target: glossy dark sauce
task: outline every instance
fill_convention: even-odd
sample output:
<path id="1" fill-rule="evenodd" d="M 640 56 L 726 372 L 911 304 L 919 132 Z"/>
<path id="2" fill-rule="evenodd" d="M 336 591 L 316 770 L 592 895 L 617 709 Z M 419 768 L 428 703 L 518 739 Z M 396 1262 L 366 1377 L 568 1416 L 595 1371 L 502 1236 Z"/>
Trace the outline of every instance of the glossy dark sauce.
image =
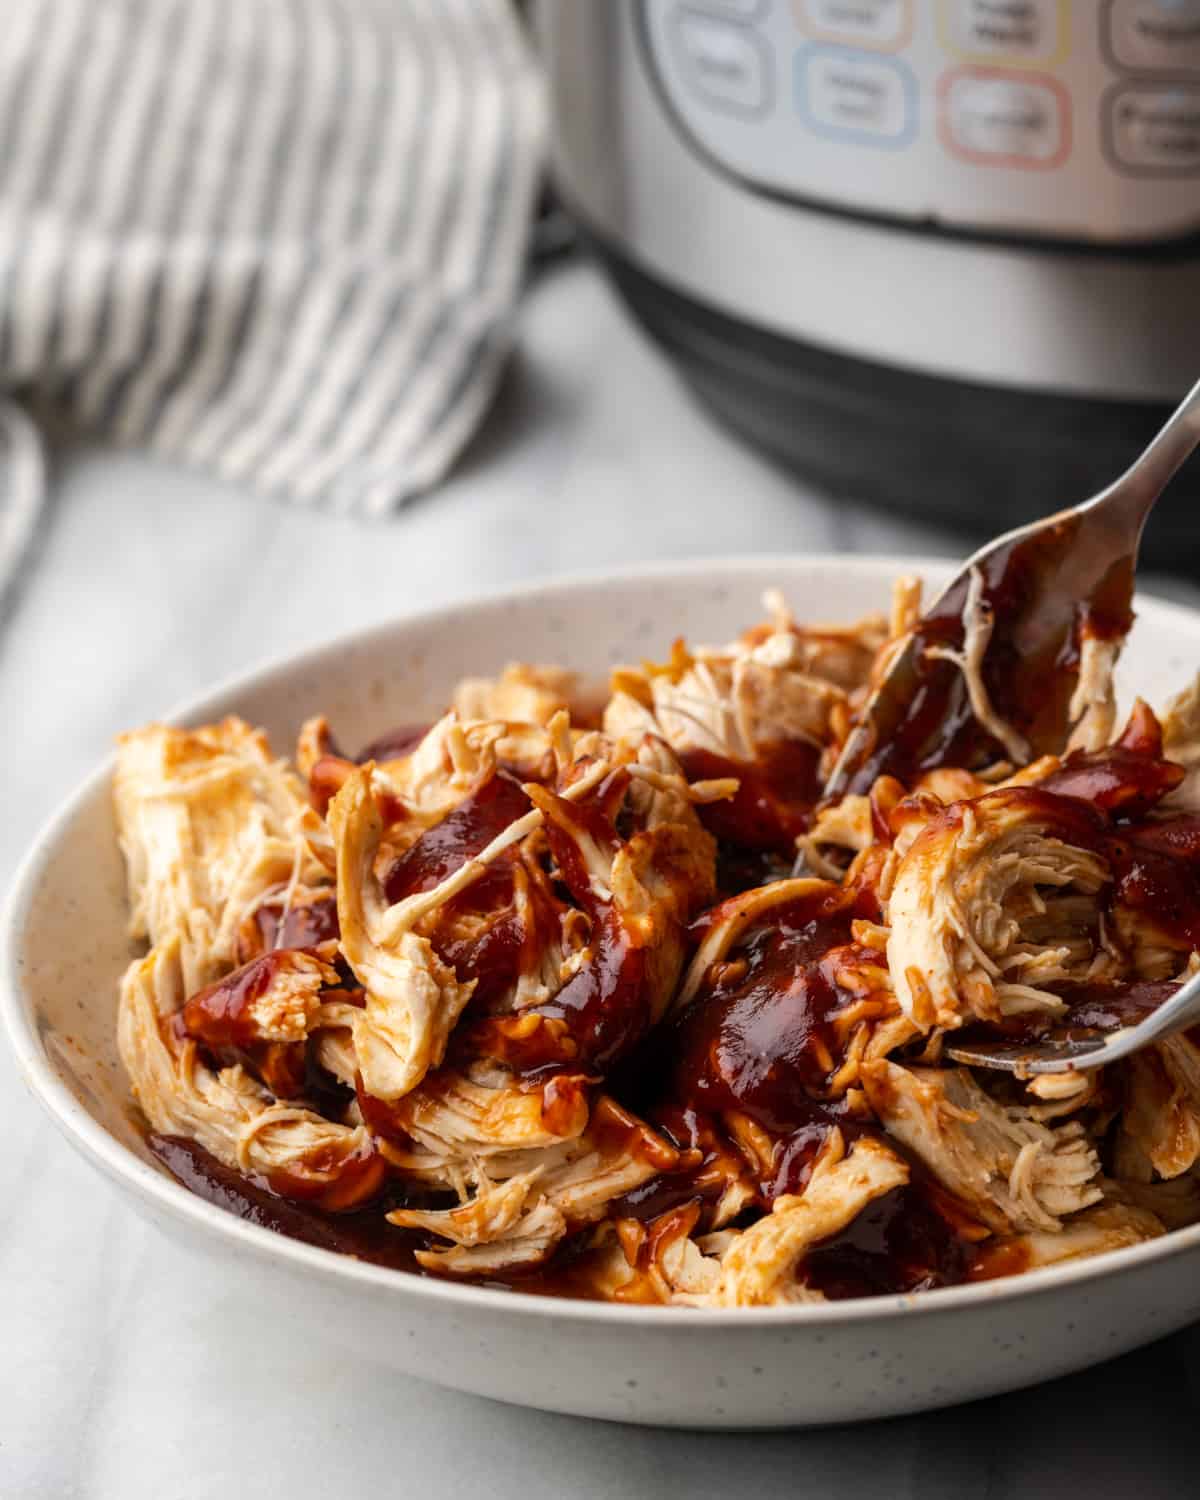
<path id="1" fill-rule="evenodd" d="M 964 1278 L 968 1262 L 967 1245 L 939 1211 L 917 1180 L 871 1201 L 843 1231 L 810 1250 L 799 1271 L 802 1281 L 831 1299 L 913 1292 L 957 1283 Z"/>
<path id="2" fill-rule="evenodd" d="M 808 1124 L 812 1092 L 822 1088 L 836 1047 L 829 1018 L 846 1000 L 831 981 L 823 961 L 830 948 L 849 941 L 850 914 L 815 919 L 803 908 L 772 912 L 773 924 L 759 929 L 735 953 L 747 969 L 731 981 L 721 981 L 695 1001 L 678 1022 L 671 1050 L 676 1058 L 674 1074 L 677 1095 L 698 1111 L 714 1113 L 727 1109 L 744 1110 L 771 1132 L 782 1133 Z"/>
<path id="3" fill-rule="evenodd" d="M 255 922 L 263 949 L 284 948 L 311 948 L 341 936 L 335 895 L 331 894 L 305 904 L 289 907 L 280 920 L 280 909 L 267 905 L 260 906 L 255 913 Z"/>
<path id="4" fill-rule="evenodd" d="M 685 775 L 692 781 L 735 777 L 740 785 L 734 798 L 701 806 L 698 811 L 702 823 L 720 842 L 739 850 L 774 852 L 794 856 L 795 837 L 807 829 L 811 812 L 820 795 L 819 750 L 807 742 L 788 741 L 764 746 L 753 764 L 729 759 L 705 750 L 685 751 L 680 758 Z"/>
<path id="5" fill-rule="evenodd" d="M 984 566 L 984 597 L 994 613 L 995 626 L 983 666 L 983 678 L 996 712 L 1028 740 L 1035 755 L 1061 751 L 1069 726 L 1068 706 L 1077 680 L 1081 641 L 1085 635 L 1112 639 L 1124 635 L 1132 621 L 1133 539 L 1118 539 L 1128 550 L 1112 563 L 1111 537 L 1093 539 L 1092 520 L 1085 529 L 1078 517 L 1064 516 L 1053 531 L 1015 542 L 993 554 Z M 873 742 L 866 746 L 848 780 L 847 791 L 866 793 L 879 775 L 890 774 L 909 784 L 923 771 L 949 765 L 973 769 L 1008 757 L 1006 751 L 974 718 L 961 672 L 950 662 L 928 657 L 927 647 L 962 648 L 962 614 L 969 584 L 965 578 L 936 602 L 915 628 L 916 650 L 909 671 L 900 673 L 877 706 Z"/>
<path id="6" fill-rule="evenodd" d="M 523 928 L 514 904 L 513 865 L 518 856 L 515 848 L 503 852 L 470 886 L 443 906 L 445 937 L 434 932 L 432 944 L 443 960 L 453 966 L 462 982 L 476 980 L 473 1008 L 483 1011 L 515 981 L 522 949 Z M 532 807 L 519 783 L 502 771 L 497 773 L 423 834 L 393 864 L 383 879 L 387 900 L 394 902 L 432 889 L 478 854 Z M 466 912 L 483 918 L 469 937 L 454 936 L 454 918 Z"/>
<path id="7" fill-rule="evenodd" d="M 317 1247 L 397 1269 L 420 1272 L 412 1251 L 425 1243 L 422 1235 L 390 1225 L 383 1216 L 391 1209 L 409 1203 L 409 1197 L 397 1191 L 365 1208 L 338 1214 L 290 1201 L 273 1191 L 265 1179 L 231 1170 L 194 1142 L 184 1138 L 150 1133 L 146 1139 L 152 1152 L 178 1181 L 202 1198 L 241 1219 Z"/>
<path id="8" fill-rule="evenodd" d="M 1063 1033 L 1067 1038 L 1089 1031 L 1110 1031 L 1136 1025 L 1152 1014 L 1179 989 L 1177 981 L 1150 982 L 1145 981 L 1109 990 L 1097 988 L 1080 993 L 1053 1027 L 1054 1034 Z"/>
<path id="9" fill-rule="evenodd" d="M 531 803 L 518 782 L 499 771 L 425 832 L 393 863 L 384 880 L 386 898 L 393 903 L 420 892 L 431 890 L 466 862 L 477 855 L 515 821 L 531 811 Z M 483 906 L 482 892 L 511 890 L 510 857 L 503 856 L 471 887 L 477 901 Z"/>
<path id="10" fill-rule="evenodd" d="M 390 1269 L 421 1276 L 432 1276 L 415 1258 L 415 1250 L 426 1248 L 432 1240 L 425 1232 L 395 1227 L 384 1216 L 392 1209 L 409 1206 L 446 1206 L 440 1202 L 393 1185 L 368 1208 L 337 1212 L 291 1202 L 275 1193 L 264 1180 L 229 1169 L 197 1144 L 185 1138 L 148 1133 L 148 1148 L 180 1183 L 201 1198 L 235 1217 L 308 1245 Z M 568 1240 L 549 1265 L 531 1271 L 511 1273 L 507 1278 L 492 1277 L 484 1284 L 502 1291 L 516 1290 L 544 1296 L 596 1299 L 589 1257 L 580 1255 L 580 1245 Z"/>
<path id="11" fill-rule="evenodd" d="M 1114 902 L 1144 918 L 1147 926 L 1168 936 L 1179 948 L 1189 950 L 1200 947 L 1200 865 L 1192 858 L 1181 858 L 1164 850 L 1155 843 L 1141 840 L 1136 830 L 1110 841 L 1108 855 L 1115 874 Z"/>
<path id="12" fill-rule="evenodd" d="M 647 1031 L 651 1020 L 646 989 L 646 955 L 625 928 L 615 905 L 596 896 L 574 840 L 551 817 L 546 819 L 546 836 L 553 857 L 575 903 L 590 916 L 592 959 L 575 973 L 549 1003 L 535 1007 L 538 1014 L 564 1022 L 574 1044 L 575 1055 L 582 1064 L 603 1073 L 616 1064 Z M 610 814 L 603 810 L 607 789 L 604 783 L 597 791 L 597 806 L 559 802 L 564 816 L 576 822 L 599 847 L 615 851 L 620 843 Z M 622 796 L 627 783 L 619 782 Z"/>
<path id="13" fill-rule="evenodd" d="M 1161 726 L 1150 709 L 1139 700 L 1121 736 L 1112 744 L 1094 752 L 1074 751 L 1064 758 L 1061 766 L 1037 784 L 1041 789 L 1081 800 L 1112 817 L 1126 819 L 1143 815 L 1180 784 L 1185 776 L 1184 768 L 1164 758 Z"/>
<path id="14" fill-rule="evenodd" d="M 979 1044 L 1000 1034 L 1007 1040 L 1031 1042 L 1045 1040 L 1077 1041 L 1138 1024 L 1174 994 L 1179 987 L 1176 981 L 1141 981 L 1130 984 L 1085 986 L 1072 992 L 1066 1009 L 1052 1019 L 1034 1015 L 1013 1017 L 999 1022 L 964 1027 L 955 1037 L 965 1045 Z"/>
<path id="15" fill-rule="evenodd" d="M 181 1027 L 187 1035 L 212 1047 L 246 1047 L 256 1042 L 258 1037 L 250 1018 L 251 1007 L 271 986 L 281 971 L 291 966 L 291 951 L 278 949 L 254 958 L 222 979 L 194 993 L 185 1003 L 180 1016 Z"/>
<path id="16" fill-rule="evenodd" d="M 718 977 L 657 1041 L 666 1083 L 653 1115 L 659 1119 L 664 1099 L 689 1124 L 695 1146 L 706 1123 L 729 1111 L 743 1112 L 776 1139 L 773 1162 L 756 1186 L 764 1206 L 780 1194 L 801 1191 L 830 1132 L 837 1126 L 849 1143 L 870 1125 L 843 1100 L 821 1098 L 830 1074 L 842 1061 L 831 1018 L 852 998 L 837 989 L 828 956 L 833 948 L 873 961 L 875 957 L 851 944 L 851 925 L 856 912 L 855 893 L 830 885 L 821 893 L 773 909 L 762 923 L 750 929 L 729 956 Z"/>

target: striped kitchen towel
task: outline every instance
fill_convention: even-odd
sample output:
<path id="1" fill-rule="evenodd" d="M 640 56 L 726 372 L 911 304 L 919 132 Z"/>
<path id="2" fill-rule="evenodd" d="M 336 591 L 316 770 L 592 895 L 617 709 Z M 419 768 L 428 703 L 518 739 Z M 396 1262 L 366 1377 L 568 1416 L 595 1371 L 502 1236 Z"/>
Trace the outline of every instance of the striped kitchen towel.
<path id="1" fill-rule="evenodd" d="M 139 445 L 295 501 L 379 515 L 439 481 L 461 451 L 488 405 L 510 340 L 542 150 L 543 106 L 536 69 L 510 0 L 0 0 L 0 389 L 123 445 Z M 10 497 L 0 535 L 22 531 Z"/>

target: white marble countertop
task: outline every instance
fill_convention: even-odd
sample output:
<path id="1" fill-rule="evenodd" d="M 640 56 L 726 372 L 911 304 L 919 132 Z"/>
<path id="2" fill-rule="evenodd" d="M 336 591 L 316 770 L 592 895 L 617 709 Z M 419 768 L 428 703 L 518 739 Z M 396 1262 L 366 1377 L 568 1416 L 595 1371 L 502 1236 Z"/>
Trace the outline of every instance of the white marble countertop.
<path id="1" fill-rule="evenodd" d="M 1085 1493 L 1159 1500 L 1193 1494 L 1200 1465 L 1200 1330 L 1051 1386 L 950 1412 L 854 1430 L 744 1436 L 676 1434 L 542 1415 L 440 1390 L 310 1345 L 265 1347 L 244 1333 L 238 1303 L 217 1272 L 181 1274 L 168 1246 L 71 1153 L 22 1090 L 5 1047 L 0 1052 L 0 1496 L 14 1500 L 236 1500 L 242 1496 L 485 1495 L 496 1498 L 768 1495 L 990 1500 Z M 441 491 L 382 526 L 292 510 L 134 455 L 60 450 L 50 517 L 22 585 L 0 621 L 0 688 L 12 775 L 0 834 L 0 878 L 5 879 L 53 806 L 105 751 L 114 733 L 259 660 L 360 624 L 533 576 L 647 558 L 795 549 L 957 553 L 958 540 L 808 494 L 721 433 L 697 410 L 588 267 L 556 268 L 535 285 L 524 310 L 520 358 L 471 457 Z"/>

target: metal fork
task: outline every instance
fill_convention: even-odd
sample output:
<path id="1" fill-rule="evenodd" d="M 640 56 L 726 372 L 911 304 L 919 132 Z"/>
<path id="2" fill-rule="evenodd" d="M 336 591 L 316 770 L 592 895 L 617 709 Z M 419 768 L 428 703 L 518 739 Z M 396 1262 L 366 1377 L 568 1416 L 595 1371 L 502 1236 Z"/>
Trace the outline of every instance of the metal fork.
<path id="1" fill-rule="evenodd" d="M 1135 463 L 1113 484 L 1088 501 L 1001 536 L 974 554 L 937 599 L 926 617 L 966 599 L 973 574 L 988 574 L 988 564 L 1010 554 L 1014 545 L 1044 539 L 1051 550 L 1066 543 L 1055 573 L 1043 580 L 1043 599 L 1053 592 L 1070 604 L 1128 561 L 1129 593 L 1140 540 L 1149 513 L 1175 473 L 1200 443 L 1200 386 L 1198 382 Z M 1007 1070 L 1021 1075 L 1091 1069 L 1108 1064 L 1200 1020 L 1200 973 L 1139 1024 L 1087 1039 L 1047 1038 L 1035 1044 L 991 1043 L 952 1045 L 946 1050 L 958 1061 L 977 1066 Z M 871 752 L 895 733 L 922 687 L 922 642 L 913 636 L 877 686 L 826 785 L 825 796 L 838 797 L 855 788 L 855 778 L 869 771 Z M 1037 752 L 1058 748 L 1046 742 L 1030 747 Z M 996 619 L 998 632 L 1012 622 Z"/>

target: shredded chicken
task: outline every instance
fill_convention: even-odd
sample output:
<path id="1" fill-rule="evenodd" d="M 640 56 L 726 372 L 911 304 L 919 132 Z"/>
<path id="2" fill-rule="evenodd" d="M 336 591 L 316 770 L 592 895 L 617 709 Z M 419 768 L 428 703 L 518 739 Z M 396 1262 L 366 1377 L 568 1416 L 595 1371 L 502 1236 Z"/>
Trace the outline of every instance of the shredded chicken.
<path id="1" fill-rule="evenodd" d="M 1154 1212 L 1132 1205 L 1103 1202 L 1080 1213 L 1055 1232 L 1036 1231 L 998 1238 L 987 1243 L 975 1267 L 976 1277 L 987 1278 L 996 1267 L 1002 1275 L 1015 1265 L 1022 1270 L 1034 1270 L 1131 1246 L 1161 1236 L 1165 1226 Z"/>
<path id="2" fill-rule="evenodd" d="M 1076 823 L 1015 789 L 992 792 L 970 802 L 956 804 L 922 829 L 900 861 L 890 893 L 888 959 L 901 1005 L 917 1026 L 955 1028 L 970 1020 L 991 1021 L 1031 1012 L 1054 1015 L 1065 1007 L 1055 987 L 1112 976 L 1112 956 L 1103 945 L 1097 898 L 1111 876 L 1102 854 L 1070 842 Z"/>
<path id="3" fill-rule="evenodd" d="M 771 1213 L 733 1237 L 720 1259 L 721 1277 L 714 1290 L 698 1299 L 702 1304 L 727 1307 L 772 1305 L 824 1299 L 796 1277 L 804 1255 L 815 1245 L 845 1228 L 870 1201 L 908 1182 L 909 1170 L 902 1160 L 879 1143 L 869 1140 L 856 1144 L 848 1156 L 816 1170 L 802 1195 L 785 1195 L 776 1200 Z"/>
<path id="4" fill-rule="evenodd" d="M 581 1096 L 581 1114 L 571 1124 L 571 1139 L 556 1138 L 547 1130 L 539 1109 L 536 1125 L 529 1107 L 538 1096 L 497 1089 L 497 1098 L 479 1108 L 481 1096 L 459 1080 L 453 1086 L 459 1105 L 466 1099 L 477 1107 L 469 1118 L 449 1119 L 445 1098 L 432 1108 L 409 1108 L 403 1117 L 414 1139 L 443 1156 L 444 1179 L 465 1198 L 459 1208 L 437 1211 L 395 1210 L 388 1217 L 397 1227 L 418 1228 L 452 1241 L 458 1249 L 417 1252 L 423 1264 L 455 1275 L 514 1268 L 542 1260 L 568 1232 L 600 1219 L 610 1202 L 678 1164 L 679 1154 L 666 1140 L 602 1096 L 589 1112 Z M 459 1252 L 465 1248 L 478 1252 L 467 1257 Z"/>
<path id="5" fill-rule="evenodd" d="M 1126 1102 L 1121 1125 L 1161 1177 L 1169 1180 L 1188 1172 L 1200 1159 L 1200 1049 L 1187 1033 L 1180 1033 L 1131 1057 L 1126 1065 Z"/>
<path id="6" fill-rule="evenodd" d="M 240 719 L 184 730 L 154 724 L 121 739 L 113 792 L 135 938 L 147 946 L 121 979 L 117 1044 L 152 1142 L 179 1137 L 245 1179 L 245 1193 L 274 1192 L 317 1214 L 353 1208 L 383 1216 L 425 1272 L 475 1280 L 561 1273 L 590 1296 L 687 1308 L 801 1305 L 887 1286 L 902 1290 L 1002 1275 L 1131 1247 L 1200 1219 L 1200 1041 L 1184 1032 L 1108 1069 L 1016 1079 L 948 1065 L 956 1028 L 1031 1037 L 1192 975 L 1200 910 L 1200 678 L 1169 705 L 1162 727 L 1143 703 L 1115 742 L 1114 668 L 1122 642 L 1081 630 L 1064 742 L 1035 760 L 991 649 L 999 626 L 977 569 L 965 594 L 962 649 L 931 648 L 961 672 L 972 714 L 1003 754 L 982 770 L 927 748 L 842 800 L 821 800 L 820 783 L 863 720 L 864 703 L 921 623 L 920 581 L 900 579 L 890 613 L 843 626 L 802 624 L 781 594 L 766 597 L 766 619 L 723 647 L 673 645 L 666 661 L 617 669 L 604 705 L 567 669 L 519 662 L 459 683 L 431 727 L 382 736 L 360 764 L 343 754 L 324 716 L 301 727 L 292 770 Z"/>
<path id="7" fill-rule="evenodd" d="M 461 680 L 454 693 L 453 708 L 461 720 L 498 720 L 521 724 L 547 726 L 555 714 L 570 708 L 572 697 L 577 693 L 577 680 L 574 674 L 552 666 L 534 666 L 518 662 L 509 664 L 496 679 L 474 678 Z"/>
<path id="8" fill-rule="evenodd" d="M 1182 784 L 1169 795 L 1164 805 L 1179 811 L 1195 813 L 1200 812 L 1200 673 L 1191 683 L 1168 703 L 1163 718 L 1163 749 L 1168 759 L 1185 768 L 1187 775 Z"/>
<path id="9" fill-rule="evenodd" d="M 860 1075 L 873 1112 L 891 1134 L 922 1161 L 929 1171 L 977 1217 L 998 1232 L 1037 1230 L 1054 1233 L 1062 1228 L 1062 1218 L 1100 1200 L 1099 1161 L 1081 1126 L 1073 1121 L 1055 1128 L 1037 1121 L 1028 1108 L 996 1105 L 964 1069 L 905 1068 L 885 1060 L 865 1064 Z"/>
<path id="10" fill-rule="evenodd" d="M 1121 639 L 1086 634 L 1081 643 L 1078 681 L 1068 709 L 1069 718 L 1074 726 L 1067 746 L 1068 750 L 1097 751 L 1112 740 L 1116 717 L 1116 701 L 1114 679 L 1116 665 L 1123 643 Z"/>
<path id="11" fill-rule="evenodd" d="M 992 608 L 985 596 L 985 583 L 982 571 L 975 567 L 971 572 L 962 615 L 964 641 L 961 650 L 944 647 L 926 647 L 926 655 L 951 661 L 962 673 L 972 711 L 979 724 L 1001 744 L 1012 761 L 1021 765 L 1031 759 L 1031 750 L 1025 738 L 996 712 L 983 678 L 983 665 L 995 624 Z"/>
<path id="12" fill-rule="evenodd" d="M 459 982 L 453 970 L 439 959 L 428 940 L 411 931 L 417 920 L 465 884 L 460 874 L 431 891 L 391 906 L 374 871 L 383 827 L 366 769 L 354 771 L 330 806 L 330 826 L 338 853 L 338 906 L 342 952 L 366 993 L 366 1006 L 355 1018 L 352 1029 L 358 1066 L 368 1093 L 389 1102 L 405 1095 L 443 1058 L 450 1032 L 475 988 Z"/>
<path id="13" fill-rule="evenodd" d="M 316 823 L 295 775 L 271 756 L 265 735 L 234 718 L 191 731 L 156 725 L 120 737 L 114 781 L 114 801 L 119 839 L 128 870 L 132 935 L 156 945 L 178 938 L 184 984 L 189 992 L 218 977 L 236 962 L 237 938 L 243 915 L 267 890 L 294 879 L 319 884 L 325 873 L 309 849 L 307 836 Z"/>
<path id="14" fill-rule="evenodd" d="M 330 1207 L 341 1207 L 368 1195 L 381 1183 L 383 1164 L 366 1129 L 337 1124 L 310 1110 L 277 1103 L 240 1065 L 214 1070 L 205 1065 L 193 1040 L 178 1041 L 168 1022 L 183 1006 L 185 996 L 180 939 L 174 936 L 131 965 L 122 980 L 118 1024 L 118 1047 L 138 1102 L 154 1131 L 191 1138 L 228 1166 L 274 1180 L 291 1180 L 304 1184 L 306 1194 L 321 1195 Z M 349 1171 L 356 1181 L 339 1194 L 339 1183 Z"/>

